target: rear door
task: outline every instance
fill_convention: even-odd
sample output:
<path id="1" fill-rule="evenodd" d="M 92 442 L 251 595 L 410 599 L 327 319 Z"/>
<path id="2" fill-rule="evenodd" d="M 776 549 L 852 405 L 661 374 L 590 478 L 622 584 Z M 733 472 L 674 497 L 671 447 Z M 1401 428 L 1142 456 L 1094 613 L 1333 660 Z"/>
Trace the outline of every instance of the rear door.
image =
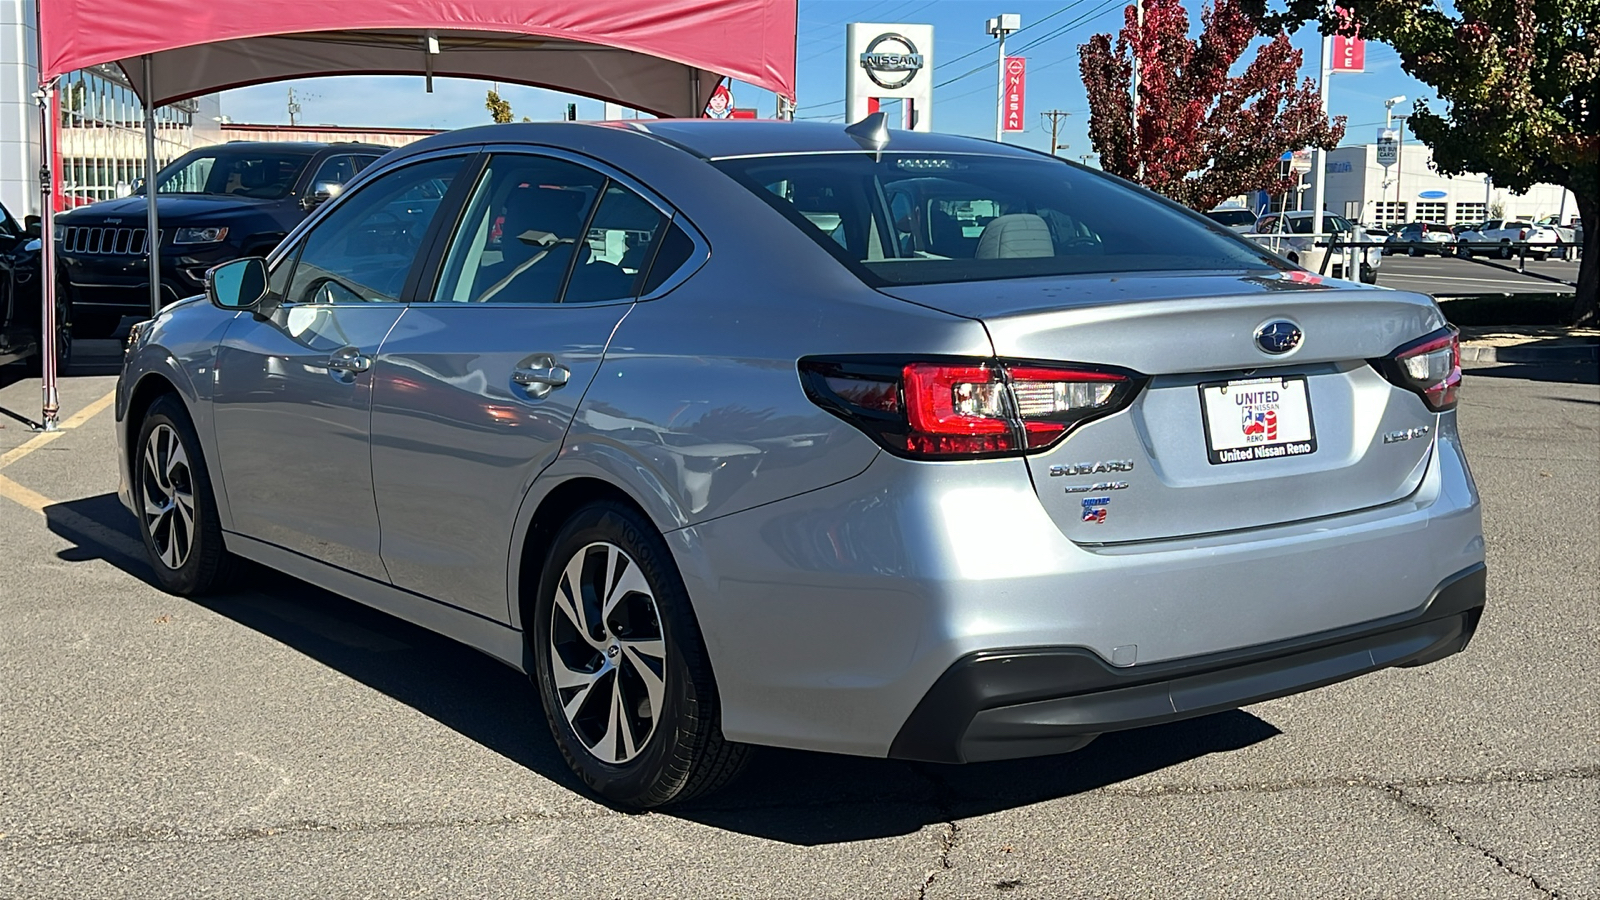
<path id="1" fill-rule="evenodd" d="M 575 157 L 510 152 L 490 155 L 453 235 L 441 239 L 440 275 L 389 335 L 376 362 L 371 455 L 384 562 L 396 585 L 501 621 L 507 618 L 507 573 L 512 525 L 531 482 L 554 458 L 582 395 L 601 363 L 608 340 L 641 289 L 658 242 L 669 229 L 669 209 L 634 182 Z"/>
<path id="2" fill-rule="evenodd" d="M 230 324 L 217 356 L 213 406 L 219 467 L 237 532 L 371 578 L 387 580 L 378 552 L 378 522 L 373 497 L 368 443 L 373 361 L 381 344 L 406 309 L 401 301 L 420 270 L 417 249 L 425 245 L 438 205 L 436 198 L 455 176 L 466 158 L 455 154 L 408 165 L 377 178 L 330 209 L 273 267 L 271 288 L 282 302 L 265 320 L 243 313 Z"/>

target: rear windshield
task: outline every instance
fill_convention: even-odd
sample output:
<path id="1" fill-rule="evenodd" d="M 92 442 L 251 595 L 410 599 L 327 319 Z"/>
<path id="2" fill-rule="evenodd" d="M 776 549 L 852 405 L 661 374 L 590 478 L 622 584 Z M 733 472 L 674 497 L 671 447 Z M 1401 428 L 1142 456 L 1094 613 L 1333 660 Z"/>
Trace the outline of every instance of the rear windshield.
<path id="1" fill-rule="evenodd" d="M 1286 265 L 1221 227 L 1128 188 L 1103 175 L 1048 158 L 1026 159 L 980 155 L 885 153 L 879 161 L 864 153 L 767 156 L 722 160 L 715 165 L 762 198 L 867 281 L 881 285 L 942 283 L 1030 276 L 1155 271 L 1279 269 Z"/>
<path id="2" fill-rule="evenodd" d="M 1247 209 L 1219 209 L 1206 212 L 1206 217 L 1225 226 L 1254 226 L 1257 218 L 1255 213 Z"/>

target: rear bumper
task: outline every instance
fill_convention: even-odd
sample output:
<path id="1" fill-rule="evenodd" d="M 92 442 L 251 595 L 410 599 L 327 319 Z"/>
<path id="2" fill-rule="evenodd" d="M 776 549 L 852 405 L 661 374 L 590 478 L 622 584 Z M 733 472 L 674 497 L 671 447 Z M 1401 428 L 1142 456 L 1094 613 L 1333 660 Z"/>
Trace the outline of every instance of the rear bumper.
<path id="1" fill-rule="evenodd" d="M 968 654 L 950 667 L 920 702 L 895 739 L 888 754 L 894 758 L 953 763 L 1009 759 L 1078 750 L 1100 733 L 1135 728 L 1200 716 L 1316 688 L 1388 667 L 1423 665 L 1464 650 L 1474 633 L 1485 602 L 1486 569 L 1480 563 L 1445 580 L 1419 611 L 1385 620 L 1279 643 L 1151 665 L 1114 668 L 1089 649 L 1071 647 L 984 651 Z"/>

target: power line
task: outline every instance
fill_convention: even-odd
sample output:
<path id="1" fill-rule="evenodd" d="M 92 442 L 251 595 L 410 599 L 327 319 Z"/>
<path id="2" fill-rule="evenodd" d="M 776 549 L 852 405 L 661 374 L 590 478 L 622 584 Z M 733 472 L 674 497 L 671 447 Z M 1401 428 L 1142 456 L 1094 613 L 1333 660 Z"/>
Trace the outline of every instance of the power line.
<path id="1" fill-rule="evenodd" d="M 1068 23 L 1050 34 L 1037 39 L 1014 52 L 1020 54 L 1032 47 L 1059 36 L 1102 15 L 1113 7 L 1124 4 L 1126 0 L 1107 0 L 1101 5 Z M 936 89 L 990 67 L 986 65 L 936 85 Z M 943 98 L 947 102 L 989 89 L 988 85 L 955 96 Z M 1072 58 L 1063 56 L 1060 60 L 1034 67 L 1034 72 L 1051 67 Z"/>
<path id="2" fill-rule="evenodd" d="M 1081 5 L 1090 0 L 1076 0 L 1067 4 L 1014 32 L 1013 36 L 1038 26 Z M 939 61 L 939 65 L 948 66 L 992 49 L 992 44 L 984 44 L 973 50 L 946 61 Z M 990 65 L 986 63 L 960 76 L 935 85 L 936 89 L 968 75 L 983 71 Z M 837 48 L 832 48 L 798 61 L 805 62 L 833 52 Z M 844 102 L 844 97 L 829 103 L 817 105 L 826 106 Z M 932 1 L 919 8 L 912 13 L 932 5 Z M 819 117 L 797 117 L 801 118 L 821 118 Z M 865 14 L 853 18 L 863 18 Z"/>

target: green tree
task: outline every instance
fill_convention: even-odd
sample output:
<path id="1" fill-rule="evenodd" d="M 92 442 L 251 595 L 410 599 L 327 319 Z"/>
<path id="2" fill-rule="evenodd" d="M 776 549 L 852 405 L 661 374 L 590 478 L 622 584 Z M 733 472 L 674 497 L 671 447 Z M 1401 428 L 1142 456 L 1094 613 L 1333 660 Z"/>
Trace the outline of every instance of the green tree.
<path id="1" fill-rule="evenodd" d="M 485 106 L 489 112 L 494 123 L 503 124 L 513 121 L 513 115 L 511 104 L 500 96 L 496 86 L 487 90 Z"/>
<path id="2" fill-rule="evenodd" d="M 1287 0 L 1284 8 L 1266 6 L 1270 0 L 1253 0 L 1263 31 L 1272 32 L 1286 24 L 1316 20 L 1325 34 L 1358 27 L 1362 37 L 1394 46 L 1407 73 L 1432 87 L 1445 104 L 1442 113 L 1423 101 L 1408 125 L 1431 148 L 1437 168 L 1444 174 L 1487 173 L 1497 186 L 1521 192 L 1540 182 L 1561 185 L 1573 191 L 1584 226 L 1583 251 L 1572 318 L 1576 325 L 1600 322 L 1600 0 L 1342 0 L 1339 4 L 1350 12 L 1348 21 L 1328 12 L 1323 0 Z"/>

